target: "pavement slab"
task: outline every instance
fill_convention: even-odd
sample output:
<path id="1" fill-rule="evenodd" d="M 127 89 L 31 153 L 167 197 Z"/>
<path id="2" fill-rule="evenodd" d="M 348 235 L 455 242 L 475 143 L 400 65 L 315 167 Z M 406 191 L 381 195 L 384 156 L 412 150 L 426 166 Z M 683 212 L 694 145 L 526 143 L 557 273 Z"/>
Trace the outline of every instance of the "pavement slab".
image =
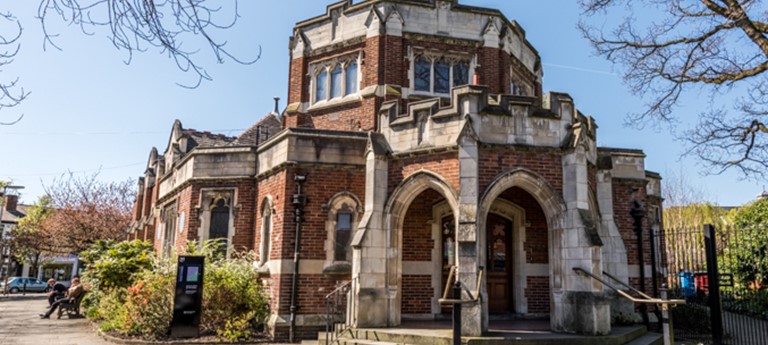
<path id="1" fill-rule="evenodd" d="M 8 296 L 0 296 L 0 345 L 95 345 L 112 344 L 97 336 L 88 320 L 84 318 L 70 319 L 63 315 L 61 319 L 57 319 L 55 314 L 49 319 L 40 319 L 39 315 L 47 310 L 47 300 L 44 294 L 30 293 L 25 296 L 16 294 Z"/>

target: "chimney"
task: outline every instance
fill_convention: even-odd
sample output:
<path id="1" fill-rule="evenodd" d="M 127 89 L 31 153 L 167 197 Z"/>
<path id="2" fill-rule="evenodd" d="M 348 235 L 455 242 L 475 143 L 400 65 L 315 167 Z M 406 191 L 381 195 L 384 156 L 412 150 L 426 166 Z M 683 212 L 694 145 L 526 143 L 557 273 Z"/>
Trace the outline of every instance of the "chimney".
<path id="1" fill-rule="evenodd" d="M 279 108 L 279 103 L 280 97 L 274 97 L 274 109 L 272 113 L 275 115 L 279 116 L 280 115 Z"/>
<path id="2" fill-rule="evenodd" d="M 18 195 L 6 195 L 4 198 L 4 204 L 5 210 L 9 212 L 13 212 L 17 210 L 18 199 Z"/>

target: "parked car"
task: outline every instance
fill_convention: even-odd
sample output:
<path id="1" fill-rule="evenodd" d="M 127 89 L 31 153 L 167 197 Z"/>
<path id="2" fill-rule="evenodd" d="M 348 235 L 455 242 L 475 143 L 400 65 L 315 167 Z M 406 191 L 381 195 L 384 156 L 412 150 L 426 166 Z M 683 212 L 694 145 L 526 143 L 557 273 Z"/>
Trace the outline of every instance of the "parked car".
<path id="1" fill-rule="evenodd" d="M 34 278 L 22 277 L 8 277 L 8 286 L 5 286 L 5 281 L 0 281 L 0 291 L 5 291 L 11 293 L 16 293 L 24 291 L 31 292 L 47 292 L 51 289 L 47 283 Z"/>

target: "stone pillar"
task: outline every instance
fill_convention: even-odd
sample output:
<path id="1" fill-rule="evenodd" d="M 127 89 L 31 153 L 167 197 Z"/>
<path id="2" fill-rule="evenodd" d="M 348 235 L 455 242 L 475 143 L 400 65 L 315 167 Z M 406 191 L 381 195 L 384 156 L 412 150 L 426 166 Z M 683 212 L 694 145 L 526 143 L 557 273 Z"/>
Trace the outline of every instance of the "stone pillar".
<path id="1" fill-rule="evenodd" d="M 378 134 L 371 134 L 368 151 L 366 155 L 366 176 L 365 213 L 352 240 L 353 256 L 352 276 L 353 280 L 351 302 L 349 308 L 350 322 L 353 327 L 388 327 L 389 306 L 388 291 L 386 286 L 387 260 L 388 246 L 391 244 L 387 235 L 384 211 L 387 195 L 388 164 L 385 153 L 377 150 L 378 145 L 372 144 L 376 139 L 385 140 Z"/>
<path id="2" fill-rule="evenodd" d="M 476 290 L 479 268 L 482 264 L 479 242 L 480 238 L 477 226 L 477 218 L 479 197 L 478 160 L 478 150 L 476 138 L 471 126 L 471 122 L 468 117 L 465 123 L 465 127 L 459 141 L 459 176 L 460 180 L 459 201 L 459 225 L 457 233 L 457 261 L 458 277 L 464 286 L 471 291 Z M 481 300 L 475 304 L 464 304 L 462 308 L 462 319 L 461 330 L 463 336 L 480 336 L 488 330 L 487 294 L 483 285 Z M 464 291 L 461 298 L 467 300 L 471 297 Z"/>
<path id="3" fill-rule="evenodd" d="M 555 300 L 553 313 L 558 315 L 552 327 L 557 331 L 590 335 L 604 335 L 610 333 L 610 306 L 603 292 L 602 284 L 590 278 L 577 274 L 572 268 L 579 267 L 599 277 L 603 269 L 601 257 L 601 243 L 591 216 L 589 200 L 589 188 L 587 162 L 587 145 L 579 144 L 563 157 L 563 198 L 566 205 L 560 248 L 561 262 L 552 264 L 562 264 L 562 293 Z"/>

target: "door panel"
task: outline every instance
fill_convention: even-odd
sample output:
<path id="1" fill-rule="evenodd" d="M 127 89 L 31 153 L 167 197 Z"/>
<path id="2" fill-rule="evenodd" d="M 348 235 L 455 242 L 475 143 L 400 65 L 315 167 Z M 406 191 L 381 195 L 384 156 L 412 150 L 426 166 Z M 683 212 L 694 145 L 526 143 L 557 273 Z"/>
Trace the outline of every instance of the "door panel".
<path id="1" fill-rule="evenodd" d="M 512 253 L 511 222 L 504 218 L 493 214 L 489 214 L 486 224 L 487 253 L 487 287 L 489 298 L 489 313 L 507 313 L 512 311 L 512 297 L 511 292 L 512 284 L 511 280 L 512 274 Z"/>

